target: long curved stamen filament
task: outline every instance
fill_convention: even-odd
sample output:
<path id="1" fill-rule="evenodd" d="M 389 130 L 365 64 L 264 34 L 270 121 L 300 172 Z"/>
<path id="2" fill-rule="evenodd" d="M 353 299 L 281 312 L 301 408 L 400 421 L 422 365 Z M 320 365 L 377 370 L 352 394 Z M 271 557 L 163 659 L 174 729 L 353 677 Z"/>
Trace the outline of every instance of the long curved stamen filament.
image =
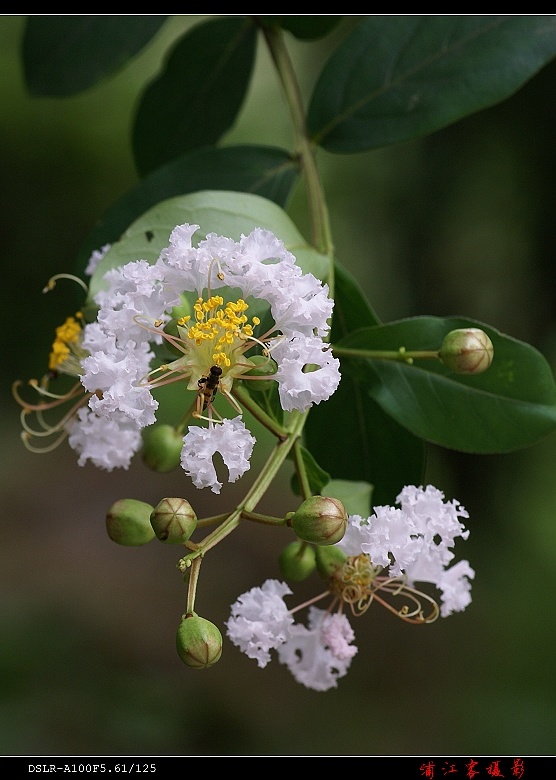
<path id="1" fill-rule="evenodd" d="M 53 442 L 51 444 L 44 447 L 35 447 L 29 443 L 30 436 L 26 431 L 22 431 L 20 435 L 26 449 L 34 453 L 41 454 L 45 454 L 54 450 L 66 439 L 68 435 L 67 431 L 65 431 Z"/>
<path id="2" fill-rule="evenodd" d="M 17 402 L 27 411 L 45 411 L 58 406 L 70 400 L 81 393 L 83 389 L 80 383 L 76 383 L 66 395 L 55 395 L 48 392 L 38 384 L 35 384 L 36 380 L 32 380 L 28 383 L 39 393 L 55 399 L 50 402 L 46 402 L 37 404 L 32 404 L 24 400 L 19 393 L 18 388 L 22 384 L 21 380 L 16 380 L 12 386 L 12 394 Z M 86 394 L 87 399 L 91 394 Z"/>
<path id="3" fill-rule="evenodd" d="M 377 583 L 376 587 L 373 591 L 373 597 L 390 611 L 404 621 L 414 624 L 430 623 L 435 621 L 439 614 L 439 609 L 437 604 L 432 597 L 405 584 L 402 578 L 390 578 Z M 404 605 L 401 609 L 397 609 L 377 595 L 378 590 L 386 591 L 394 596 L 402 595 L 416 606 L 411 612 L 408 605 Z M 423 611 L 422 600 L 427 601 L 432 608 L 430 616 L 425 616 Z"/>
<path id="4" fill-rule="evenodd" d="M 86 284 L 83 280 L 76 276 L 71 274 L 65 273 L 56 274 L 50 278 L 45 286 L 42 291 L 44 293 L 50 292 L 56 285 L 57 279 L 68 279 L 77 283 L 82 287 L 86 294 L 88 294 L 88 288 Z"/>

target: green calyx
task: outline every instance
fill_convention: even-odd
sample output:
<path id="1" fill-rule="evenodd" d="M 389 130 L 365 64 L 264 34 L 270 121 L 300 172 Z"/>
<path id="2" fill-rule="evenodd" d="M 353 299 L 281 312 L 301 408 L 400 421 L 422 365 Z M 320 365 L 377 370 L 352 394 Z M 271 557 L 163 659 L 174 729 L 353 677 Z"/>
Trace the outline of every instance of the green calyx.
<path id="1" fill-rule="evenodd" d="M 183 434 L 177 432 L 173 426 L 166 424 L 156 424 L 149 427 L 144 431 L 143 436 L 144 445 L 143 447 L 142 458 L 145 464 L 154 471 L 161 473 L 169 472 L 179 465 L 181 452 L 183 445 Z"/>
<path id="2" fill-rule="evenodd" d="M 182 498 L 163 498 L 152 511 L 150 515 L 150 523 L 154 533 L 159 540 L 167 544 L 182 544 L 189 540 L 197 525 L 197 518 L 195 513 L 188 501 Z"/>
<path id="3" fill-rule="evenodd" d="M 149 542 L 154 538 L 155 534 L 150 522 L 150 518 L 153 507 L 148 503 L 133 499 L 122 499 L 115 502 L 108 511 L 106 518 L 107 533 L 112 541 L 125 546 L 140 546 Z"/>
<path id="4" fill-rule="evenodd" d="M 294 581 L 300 581 L 305 579 L 310 576 L 315 569 L 316 565 L 315 549 L 305 542 L 299 540 L 292 542 L 286 546 L 280 555 L 279 560 L 280 571 L 286 579 Z"/>
<path id="5" fill-rule="evenodd" d="M 318 545 L 334 545 L 343 538 L 347 525 L 347 513 L 342 503 L 335 498 L 322 496 L 312 496 L 304 501 L 296 512 L 289 518 L 288 523 L 293 529 L 298 537 L 303 540 Z"/>
<path id="6" fill-rule="evenodd" d="M 455 373 L 464 374 L 477 374 L 486 371 L 491 365 L 494 353 L 494 349 L 491 339 L 483 330 L 475 328 L 464 328 L 454 330 L 447 334 L 442 343 L 438 356 L 442 363 Z"/>
<path id="7" fill-rule="evenodd" d="M 177 652 L 184 663 L 192 668 L 205 669 L 214 665 L 220 659 L 222 652 L 222 636 L 218 628 L 211 622 L 196 615 L 184 615 L 177 632 L 176 641 Z"/>
<path id="8" fill-rule="evenodd" d="M 316 547 L 315 553 L 316 557 L 316 567 L 319 574 L 324 580 L 328 581 L 333 574 L 344 565 L 348 556 L 338 547 L 323 547 Z"/>

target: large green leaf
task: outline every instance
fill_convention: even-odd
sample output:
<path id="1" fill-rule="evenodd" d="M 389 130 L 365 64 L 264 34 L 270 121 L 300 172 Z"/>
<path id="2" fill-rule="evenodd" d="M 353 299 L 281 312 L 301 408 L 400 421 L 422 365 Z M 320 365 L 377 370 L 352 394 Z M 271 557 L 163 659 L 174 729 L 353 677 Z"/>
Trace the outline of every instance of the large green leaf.
<path id="1" fill-rule="evenodd" d="M 135 15 L 129 16 L 103 15 L 91 16 L 44 15 L 29 17 L 25 29 L 22 52 L 25 78 L 30 93 L 37 96 L 65 97 L 89 88 L 121 68 L 149 42 L 166 20 L 166 16 Z"/>
<path id="2" fill-rule="evenodd" d="M 285 151 L 274 147 L 252 146 L 244 145 L 224 148 L 208 147 L 196 149 L 159 168 L 140 181 L 136 187 L 111 206 L 88 236 L 79 254 L 78 269 L 84 268 L 92 252 L 108 243 L 114 243 L 132 222 L 158 203 L 171 197 L 203 190 L 229 190 L 250 192 L 272 200 L 282 207 L 286 205 L 298 175 L 298 166 Z"/>
<path id="3" fill-rule="evenodd" d="M 418 437 L 446 447 L 466 452 L 483 453 L 507 452 L 525 447 L 556 430 L 556 389 L 550 368 L 541 354 L 534 348 L 481 323 L 458 318 L 419 317 L 353 332 L 337 343 L 340 355 L 342 348 L 362 350 L 395 350 L 403 346 L 408 350 L 437 350 L 446 334 L 455 328 L 478 327 L 488 334 L 494 346 L 494 357 L 490 368 L 480 375 L 460 375 L 452 373 L 436 359 L 417 360 L 411 365 L 393 360 L 348 358 L 341 360 L 366 388 L 368 393 L 387 414 Z"/>
<path id="4" fill-rule="evenodd" d="M 365 19 L 344 41 L 327 63 L 315 88 L 308 114 L 308 126 L 315 141 L 332 152 L 355 152 L 386 145 L 427 134 L 508 97 L 520 87 L 556 55 L 556 15 L 476 16 L 447 15 L 439 16 L 386 16 L 372 15 Z"/>
<path id="5" fill-rule="evenodd" d="M 257 30 L 250 20 L 242 17 L 212 19 L 195 27 L 181 38 L 170 54 L 163 72 L 144 92 L 135 119 L 133 134 L 133 147 L 137 168 L 142 175 L 194 148 L 216 143 L 233 124 L 244 100 L 254 63 Z"/>
<path id="6" fill-rule="evenodd" d="M 176 225 L 186 223 L 199 225 L 200 229 L 194 236 L 195 242 L 212 232 L 238 240 L 242 234 L 247 234 L 257 227 L 271 230 L 297 258 L 297 262 L 304 272 L 310 272 L 322 279 L 328 271 L 328 259 L 308 245 L 286 213 L 274 203 L 257 195 L 226 191 L 204 191 L 169 199 L 158 204 L 134 221 L 107 253 L 91 278 L 90 289 L 91 298 L 102 286 L 102 277 L 108 269 L 139 259 L 155 262 L 163 248 L 167 246 L 170 233 Z"/>
<path id="7" fill-rule="evenodd" d="M 329 471 L 335 479 L 359 480 L 373 485 L 373 502 L 380 504 L 392 504 L 405 484 L 420 484 L 424 474 L 425 462 L 425 444 L 386 414 L 369 394 L 367 378 L 359 373 L 350 373 L 350 360 L 341 360 L 341 381 L 338 389 L 329 400 L 314 407 L 309 414 L 305 429 L 305 439 L 308 448 L 315 453 L 322 467 Z M 356 280 L 340 264 L 335 265 L 335 300 L 331 334 L 334 344 L 357 328 L 376 325 L 378 321 Z"/>

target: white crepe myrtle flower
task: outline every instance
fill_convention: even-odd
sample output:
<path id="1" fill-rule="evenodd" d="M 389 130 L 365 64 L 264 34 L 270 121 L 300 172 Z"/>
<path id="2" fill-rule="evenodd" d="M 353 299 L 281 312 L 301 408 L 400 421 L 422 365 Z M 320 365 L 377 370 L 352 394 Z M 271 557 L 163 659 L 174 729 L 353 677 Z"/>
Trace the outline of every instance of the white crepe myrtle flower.
<path id="1" fill-rule="evenodd" d="M 294 622 L 283 597 L 293 592 L 287 585 L 276 580 L 269 579 L 260 587 L 255 587 L 240 596 L 231 608 L 231 616 L 226 623 L 228 636 L 234 644 L 249 657 L 257 660 L 259 667 L 264 668 L 270 660 L 270 650 L 279 647 L 291 636 L 291 627 Z"/>
<path id="2" fill-rule="evenodd" d="M 249 461 L 255 441 L 239 416 L 233 419 L 225 419 L 221 424 L 211 425 L 207 428 L 202 428 L 198 426 L 190 426 L 188 434 L 184 437 L 181 455 L 181 464 L 186 473 L 191 477 L 195 486 L 199 488 L 208 487 L 215 493 L 219 493 L 223 483 L 218 481 L 216 471 L 213 462 L 213 457 L 218 451 L 229 472 L 229 481 L 234 482 L 250 468 Z"/>
<path id="3" fill-rule="evenodd" d="M 106 417 L 100 417 L 85 406 L 78 410 L 76 417 L 68 424 L 69 432 L 68 440 L 70 447 L 79 454 L 78 465 L 83 466 L 89 460 L 96 466 L 110 471 L 114 468 L 128 468 L 132 458 L 139 449 L 141 444 L 140 427 L 122 413 L 113 414 L 110 419 Z"/>
<path id="4" fill-rule="evenodd" d="M 339 363 L 325 342 L 333 306 L 326 286 L 311 274 L 303 274 L 294 257 L 274 234 L 259 227 L 238 241 L 211 233 L 193 246 L 197 225 L 177 225 L 154 265 L 139 259 L 108 271 L 94 300 L 99 307 L 96 322 L 86 327 L 84 340 L 89 354 L 82 362 L 81 382 L 90 395 L 88 407 L 100 417 L 123 413 L 142 428 L 155 422 L 158 404 L 151 392 L 164 384 L 184 379 L 189 390 L 197 394 L 195 418 L 209 421 L 208 429 L 189 426 L 180 462 L 197 487 L 209 487 L 216 493 L 221 489 L 211 457 L 219 451 L 229 469 L 229 481 L 233 481 L 246 472 L 254 441 L 239 419 L 216 421 L 212 403 L 216 391 L 228 399 L 236 412 L 242 412 L 237 401 L 230 396 L 235 381 L 260 381 L 261 359 L 269 368 L 269 378 L 277 382 L 281 405 L 285 411 L 302 411 L 330 397 L 340 382 Z M 154 365 L 155 353 L 164 340 L 174 354 L 166 363 Z M 259 315 L 248 315 L 251 306 L 266 319 L 264 333 Z M 176 307 L 189 308 L 190 313 L 175 318 Z M 248 375 L 255 367 L 257 357 L 259 376 Z M 173 328 L 166 332 L 168 322 Z"/>
<path id="5" fill-rule="evenodd" d="M 392 577 L 404 577 L 410 587 L 417 582 L 433 583 L 442 593 L 441 615 L 445 616 L 465 608 L 471 602 L 469 578 L 473 579 L 474 573 L 466 560 L 450 569 L 446 569 L 454 557 L 453 547 L 457 538 L 467 539 L 469 534 L 460 519 L 469 517 L 467 511 L 455 501 L 445 502 L 443 493 L 432 485 L 426 487 L 406 486 L 396 499 L 401 508 L 386 506 L 376 506 L 372 516 L 365 519 L 357 515 L 348 517 L 348 526 L 343 538 L 336 546 L 351 558 L 364 553 L 375 566 L 384 569 Z"/>
<path id="6" fill-rule="evenodd" d="M 353 656 L 357 651 L 356 647 L 348 643 L 354 636 L 344 615 L 329 615 L 323 610 L 310 606 L 307 627 L 301 624 L 292 625 L 290 638 L 277 648 L 279 661 L 287 666 L 296 680 L 312 690 L 325 691 L 337 686 L 337 680 L 347 673 Z"/>

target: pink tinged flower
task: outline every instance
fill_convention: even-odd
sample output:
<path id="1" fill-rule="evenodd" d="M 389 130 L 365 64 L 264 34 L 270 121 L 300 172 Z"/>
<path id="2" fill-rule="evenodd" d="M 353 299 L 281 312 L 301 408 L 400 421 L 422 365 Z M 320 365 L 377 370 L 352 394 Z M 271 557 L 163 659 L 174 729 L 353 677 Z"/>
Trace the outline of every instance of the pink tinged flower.
<path id="1" fill-rule="evenodd" d="M 192 479 L 195 486 L 199 488 L 210 487 L 213 493 L 219 493 L 222 485 L 218 480 L 212 458 L 218 451 L 229 472 L 229 482 L 234 482 L 250 468 L 249 460 L 256 440 L 250 433 L 239 416 L 233 419 L 226 419 L 220 424 L 214 424 L 207 428 L 202 428 L 198 426 L 190 426 L 188 434 L 184 438 L 184 442 L 181 454 L 181 464 L 185 471 Z"/>
<path id="2" fill-rule="evenodd" d="M 351 654 L 346 650 L 347 640 L 343 643 L 339 638 L 340 633 L 337 626 L 328 627 L 323 633 L 323 624 L 326 618 L 326 611 L 311 607 L 309 611 L 308 628 L 298 623 L 291 627 L 291 637 L 277 648 L 279 660 L 289 668 L 296 680 L 312 690 L 324 691 L 337 686 L 337 680 L 346 674 L 351 662 Z M 336 652 L 347 657 L 339 658 L 327 643 L 332 635 L 332 643 Z"/>
<path id="3" fill-rule="evenodd" d="M 332 354 L 331 350 L 317 337 L 303 337 L 298 336 L 279 342 L 272 350 L 272 356 L 279 366 L 274 378 L 278 381 L 280 402 L 283 409 L 287 411 L 297 410 L 303 412 L 313 404 L 326 400 L 336 391 L 340 380 L 339 362 Z"/>
<path id="4" fill-rule="evenodd" d="M 255 587 L 240 596 L 231 608 L 231 616 L 226 624 L 229 639 L 249 657 L 257 660 L 259 667 L 264 668 L 270 660 L 270 650 L 279 647 L 290 637 L 292 625 L 294 621 L 283 598 L 283 596 L 293 593 L 285 583 L 269 579 L 260 587 Z"/>
<path id="5" fill-rule="evenodd" d="M 140 448 L 142 441 L 139 426 L 127 417 L 121 413 L 114 413 L 110 418 L 98 416 L 88 408 L 84 407 L 77 412 L 77 418 L 72 420 L 68 440 L 69 444 L 79 455 L 78 463 L 81 467 L 89 460 L 96 466 L 110 471 L 114 468 L 122 468 L 127 469 L 133 456 Z"/>
<path id="6" fill-rule="evenodd" d="M 345 614 L 333 613 L 324 618 L 321 629 L 323 642 L 330 650 L 334 657 L 340 660 L 350 660 L 357 652 L 357 647 L 350 644 L 356 636 Z"/>

